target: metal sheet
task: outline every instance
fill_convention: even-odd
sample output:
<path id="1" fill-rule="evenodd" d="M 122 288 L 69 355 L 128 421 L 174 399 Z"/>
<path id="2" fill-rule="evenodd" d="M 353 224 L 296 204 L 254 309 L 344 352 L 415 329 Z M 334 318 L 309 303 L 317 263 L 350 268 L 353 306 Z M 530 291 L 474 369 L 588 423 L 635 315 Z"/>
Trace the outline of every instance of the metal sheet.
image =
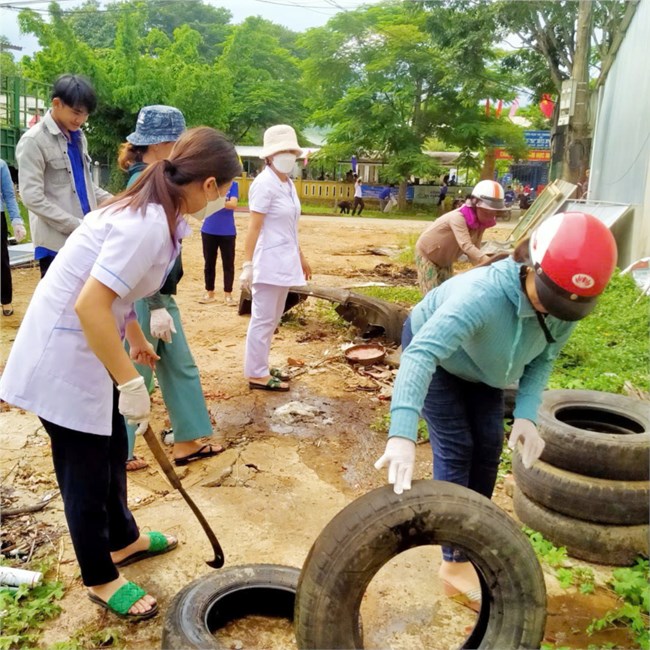
<path id="1" fill-rule="evenodd" d="M 25 244 L 20 244 L 8 247 L 9 257 L 11 267 L 27 264 L 34 262 L 34 247 L 33 243 L 27 243 Z"/>
<path id="2" fill-rule="evenodd" d="M 579 211 L 588 213 L 596 217 L 606 225 L 610 229 L 614 224 L 630 210 L 632 206 L 625 204 L 615 204 L 585 200 L 577 201 L 571 200 L 564 203 L 557 212 L 564 212 Z"/>

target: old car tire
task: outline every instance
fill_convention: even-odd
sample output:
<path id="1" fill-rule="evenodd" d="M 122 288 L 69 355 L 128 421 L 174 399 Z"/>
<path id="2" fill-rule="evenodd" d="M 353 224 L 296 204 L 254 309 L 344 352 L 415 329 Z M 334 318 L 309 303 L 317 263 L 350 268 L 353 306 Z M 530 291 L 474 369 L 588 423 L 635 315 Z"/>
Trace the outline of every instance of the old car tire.
<path id="1" fill-rule="evenodd" d="M 299 570 L 292 567 L 264 564 L 238 566 L 212 573 L 193 581 L 175 595 L 165 615 L 161 647 L 166 650 L 225 648 L 214 635 L 215 631 L 230 621 L 252 614 L 287 618 L 292 621 Z"/>
<path id="2" fill-rule="evenodd" d="M 630 525 L 649 523 L 648 505 L 650 497 L 650 483 L 646 481 L 617 481 L 588 477 L 557 468 L 542 461 L 538 461 L 529 469 L 524 468 L 520 453 L 515 449 L 512 462 L 513 472 L 517 485 L 526 496 L 541 505 L 558 513 L 586 521 L 603 524 Z"/>
<path id="3" fill-rule="evenodd" d="M 557 546 L 565 546 L 569 554 L 576 558 L 600 564 L 619 566 L 628 566 L 634 564 L 639 555 L 648 556 L 648 525 L 620 526 L 597 524 L 583 521 L 563 515 L 545 508 L 526 497 L 519 488 L 515 486 L 514 493 L 514 509 L 517 516 L 525 525 L 541 533 Z"/>
<path id="4" fill-rule="evenodd" d="M 546 617 L 546 596 L 542 571 L 530 543 L 512 519 L 484 496 L 457 485 L 438 481 L 415 481 L 411 489 L 397 496 L 390 485 L 379 488 L 356 500 L 339 513 L 323 530 L 312 547 L 301 572 L 296 599 L 295 628 L 299 649 L 363 648 L 363 641 L 360 620 L 360 605 L 368 584 L 384 564 L 407 549 L 425 545 L 452 544 L 463 549 L 479 572 L 482 585 L 482 607 L 474 630 L 462 648 L 537 648 L 542 640 Z"/>
<path id="5" fill-rule="evenodd" d="M 612 480 L 633 481 L 649 480 L 650 476 L 650 408 L 647 402 L 620 395 L 596 391 L 574 390 L 550 390 L 543 393 L 543 400 L 538 413 L 538 428 L 546 443 L 541 459 L 554 466 L 579 474 Z"/>

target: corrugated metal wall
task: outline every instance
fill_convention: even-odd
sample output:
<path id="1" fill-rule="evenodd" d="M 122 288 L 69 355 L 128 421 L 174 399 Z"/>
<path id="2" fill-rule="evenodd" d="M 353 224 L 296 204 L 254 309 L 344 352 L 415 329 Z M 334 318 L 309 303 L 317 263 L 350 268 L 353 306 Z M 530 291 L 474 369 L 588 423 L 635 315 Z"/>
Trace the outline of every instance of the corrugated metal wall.
<path id="1" fill-rule="evenodd" d="M 637 8 L 612 66 L 600 92 L 590 171 L 589 198 L 596 200 L 635 204 L 634 223 L 625 236 L 625 242 L 619 242 L 619 266 L 623 267 L 639 257 L 650 256 L 650 73 L 647 66 L 650 56 L 650 0 L 641 0 Z"/>

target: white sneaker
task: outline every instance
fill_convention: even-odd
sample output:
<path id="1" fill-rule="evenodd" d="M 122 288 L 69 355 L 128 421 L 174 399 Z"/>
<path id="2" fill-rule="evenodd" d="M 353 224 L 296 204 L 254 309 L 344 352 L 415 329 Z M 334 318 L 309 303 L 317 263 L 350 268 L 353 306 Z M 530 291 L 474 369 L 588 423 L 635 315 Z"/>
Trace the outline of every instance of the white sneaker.
<path id="1" fill-rule="evenodd" d="M 236 302 L 232 296 L 232 294 L 225 294 L 224 303 L 229 306 L 235 306 Z"/>

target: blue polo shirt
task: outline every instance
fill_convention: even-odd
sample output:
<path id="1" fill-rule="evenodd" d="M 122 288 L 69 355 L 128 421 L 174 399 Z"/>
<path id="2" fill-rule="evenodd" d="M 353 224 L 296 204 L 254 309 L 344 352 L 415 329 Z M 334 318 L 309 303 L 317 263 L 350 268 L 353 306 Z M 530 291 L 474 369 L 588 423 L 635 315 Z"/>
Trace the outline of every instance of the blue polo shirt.
<path id="1" fill-rule="evenodd" d="M 81 143 L 81 130 L 70 131 L 70 137 L 67 148 L 69 160 L 71 165 L 75 190 L 79 198 L 80 203 L 84 216 L 90 211 L 90 207 L 85 180 L 84 168 L 85 164 Z M 48 256 L 55 257 L 57 252 L 37 245 L 34 252 L 34 259 L 38 260 Z"/>
<path id="2" fill-rule="evenodd" d="M 201 230 L 202 233 L 221 236 L 236 236 L 236 230 L 234 216 L 234 210 L 225 208 L 208 216 L 204 221 Z M 235 198 L 239 199 L 238 186 L 237 181 L 233 181 L 230 190 L 227 195 L 227 199 Z"/>

